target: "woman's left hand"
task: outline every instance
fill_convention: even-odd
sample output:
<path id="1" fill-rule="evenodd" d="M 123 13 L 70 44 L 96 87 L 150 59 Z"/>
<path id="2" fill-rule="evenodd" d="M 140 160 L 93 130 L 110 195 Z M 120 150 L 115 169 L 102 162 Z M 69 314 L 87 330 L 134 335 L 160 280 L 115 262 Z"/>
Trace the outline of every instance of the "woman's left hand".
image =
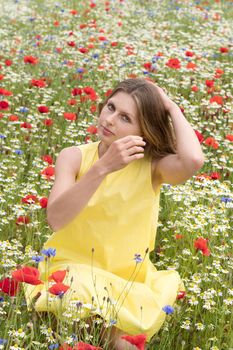
<path id="1" fill-rule="evenodd" d="M 169 113 L 171 109 L 175 106 L 177 106 L 176 103 L 171 100 L 162 88 L 158 86 L 153 83 L 152 83 L 154 87 L 158 90 L 160 96 L 166 111 Z"/>

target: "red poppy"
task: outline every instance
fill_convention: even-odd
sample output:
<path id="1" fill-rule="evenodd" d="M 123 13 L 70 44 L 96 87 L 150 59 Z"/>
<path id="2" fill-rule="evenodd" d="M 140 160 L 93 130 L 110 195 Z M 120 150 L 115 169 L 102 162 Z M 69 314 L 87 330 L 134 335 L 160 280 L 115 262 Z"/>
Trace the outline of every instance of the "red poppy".
<path id="1" fill-rule="evenodd" d="M 8 277 L 0 281 L 0 291 L 2 291 L 4 293 L 10 295 L 8 296 L 13 296 L 17 295 L 18 292 L 20 287 L 19 282 L 14 279 Z"/>
<path id="2" fill-rule="evenodd" d="M 212 137 L 208 137 L 204 142 L 206 145 L 215 149 L 217 149 L 219 146 L 218 142 Z"/>
<path id="3" fill-rule="evenodd" d="M 1 102 L 0 100 L 0 110 L 8 110 L 9 107 L 9 103 L 6 101 L 2 100 Z"/>
<path id="4" fill-rule="evenodd" d="M 194 55 L 194 53 L 190 51 L 186 51 L 185 54 L 187 57 L 193 57 Z"/>
<path id="5" fill-rule="evenodd" d="M 39 61 L 39 59 L 33 56 L 25 56 L 24 59 L 24 63 L 29 64 L 36 65 Z"/>
<path id="6" fill-rule="evenodd" d="M 220 49 L 219 49 L 221 53 L 228 53 L 229 52 L 229 48 L 225 47 L 220 47 Z"/>
<path id="7" fill-rule="evenodd" d="M 72 9 L 71 11 L 70 9 L 70 14 L 74 15 L 78 14 L 78 11 L 74 9 Z"/>
<path id="8" fill-rule="evenodd" d="M 34 203 L 38 201 L 37 197 L 34 195 L 28 195 L 22 198 L 22 203 L 30 204 Z"/>
<path id="9" fill-rule="evenodd" d="M 41 113 L 48 113 L 49 111 L 49 107 L 42 105 L 40 106 L 38 106 L 38 111 Z"/>
<path id="10" fill-rule="evenodd" d="M 184 299 L 186 295 L 186 292 L 184 291 L 179 291 L 177 295 L 177 299 Z"/>
<path id="11" fill-rule="evenodd" d="M 46 87 L 46 83 L 44 79 L 32 79 L 30 83 L 31 85 L 37 87 L 41 88 Z"/>
<path id="12" fill-rule="evenodd" d="M 22 128 L 31 129 L 32 127 L 32 125 L 31 124 L 27 122 L 24 122 L 20 124 L 21 129 Z"/>
<path id="13" fill-rule="evenodd" d="M 181 234 L 175 234 L 175 239 L 177 239 L 178 240 L 183 238 L 184 236 Z"/>
<path id="14" fill-rule="evenodd" d="M 206 80 L 205 83 L 207 87 L 213 87 L 214 85 L 214 80 Z"/>
<path id="15" fill-rule="evenodd" d="M 106 91 L 105 94 L 106 97 L 110 96 L 113 90 L 111 89 L 110 89 Z"/>
<path id="16" fill-rule="evenodd" d="M 49 198 L 43 197 L 39 200 L 39 203 L 42 208 L 46 208 L 47 207 L 48 199 Z"/>
<path id="17" fill-rule="evenodd" d="M 13 95 L 13 93 L 11 91 L 3 89 L 4 88 L 0 88 L 0 95 L 9 96 Z"/>
<path id="18" fill-rule="evenodd" d="M 74 121 L 78 118 L 77 117 L 76 113 L 68 112 L 64 112 L 64 114 L 63 115 L 66 120 Z"/>
<path id="19" fill-rule="evenodd" d="M 21 282 L 27 283 L 33 285 L 38 285 L 44 283 L 40 280 L 39 279 L 39 271 L 37 268 L 28 266 L 26 266 L 22 268 L 14 271 L 12 272 L 12 276 L 16 281 Z"/>
<path id="20" fill-rule="evenodd" d="M 233 135 L 232 134 L 228 134 L 227 136 L 226 134 L 226 139 L 230 141 L 233 141 Z"/>
<path id="21" fill-rule="evenodd" d="M 91 105 L 90 107 L 90 111 L 93 113 L 95 113 L 97 109 L 97 106 L 95 105 Z"/>
<path id="22" fill-rule="evenodd" d="M 56 28 L 57 27 L 60 25 L 60 22 L 58 21 L 54 21 L 53 24 Z"/>
<path id="23" fill-rule="evenodd" d="M 188 62 L 186 66 L 187 69 L 191 69 L 195 70 L 197 66 L 196 65 L 196 64 L 192 62 Z"/>
<path id="24" fill-rule="evenodd" d="M 208 174 L 204 173 L 202 174 L 198 174 L 196 177 L 197 180 L 200 181 L 204 181 L 202 180 L 206 179 L 210 180 L 211 178 Z"/>
<path id="25" fill-rule="evenodd" d="M 121 338 L 125 340 L 131 344 L 136 346 L 139 350 L 143 350 L 145 349 L 146 339 L 146 335 L 144 334 L 141 334 L 133 336 L 127 335 L 121 336 Z"/>
<path id="26" fill-rule="evenodd" d="M 11 66 L 13 64 L 12 60 L 8 59 L 5 60 L 5 65 L 7 66 Z"/>
<path id="27" fill-rule="evenodd" d="M 71 93 L 72 93 L 73 96 L 81 95 L 82 93 L 82 89 L 80 88 L 74 88 Z"/>
<path id="28" fill-rule="evenodd" d="M 202 238 L 204 237 L 201 237 L 197 238 L 194 242 L 194 246 L 197 250 L 201 250 L 203 255 L 208 256 L 210 255 L 210 253 L 209 249 L 207 245 L 207 241 L 209 240 Z"/>
<path id="29" fill-rule="evenodd" d="M 166 64 L 166 66 L 167 66 L 173 69 L 180 69 L 181 67 L 181 63 L 179 59 L 176 58 L 172 58 L 168 60 Z"/>
<path id="30" fill-rule="evenodd" d="M 224 70 L 220 69 L 221 68 L 216 68 L 215 71 L 215 76 L 213 76 L 217 79 L 221 78 L 224 73 Z"/>
<path id="31" fill-rule="evenodd" d="M 2 74 L 0 74 L 0 81 L 4 79 L 4 75 Z"/>
<path id="32" fill-rule="evenodd" d="M 73 99 L 69 99 L 67 102 L 68 105 L 76 105 L 77 104 L 77 100 Z"/>
<path id="33" fill-rule="evenodd" d="M 53 124 L 53 120 L 49 118 L 44 120 L 43 119 L 43 124 L 46 126 L 52 126 Z"/>
<path id="34" fill-rule="evenodd" d="M 222 96 L 218 95 L 216 95 L 210 98 L 210 103 L 216 103 L 220 105 L 223 105 L 223 100 Z"/>
<path id="35" fill-rule="evenodd" d="M 67 291 L 70 287 L 62 283 L 57 283 L 55 284 L 51 287 L 48 289 L 51 294 L 56 295 L 60 295 L 66 293 Z"/>
<path id="36" fill-rule="evenodd" d="M 97 38 L 101 41 L 106 41 L 108 39 L 104 36 L 100 36 Z"/>
<path id="37" fill-rule="evenodd" d="M 79 51 L 79 52 L 83 53 L 87 53 L 88 51 L 88 49 L 84 47 L 82 47 L 78 49 Z"/>
<path id="38" fill-rule="evenodd" d="M 194 130 L 197 137 L 200 143 L 202 143 L 204 141 L 204 137 L 203 136 L 199 131 L 195 130 Z"/>
<path id="39" fill-rule="evenodd" d="M 151 67 L 152 67 L 152 63 L 151 62 L 147 62 L 143 64 L 144 68 L 149 71 L 150 71 Z"/>
<path id="40" fill-rule="evenodd" d="M 95 125 L 91 125 L 87 128 L 87 132 L 91 134 L 96 134 L 97 132 L 97 127 Z"/>
<path id="41" fill-rule="evenodd" d="M 18 217 L 16 221 L 16 224 L 19 225 L 26 224 L 30 223 L 30 218 L 28 216 L 24 216 L 22 215 Z"/>
<path id="42" fill-rule="evenodd" d="M 191 88 L 192 91 L 194 92 L 198 92 L 199 90 L 198 86 L 197 85 L 193 85 Z"/>
<path id="43" fill-rule="evenodd" d="M 71 47 L 75 47 L 76 45 L 77 44 L 73 41 L 70 41 L 66 43 Z"/>
<path id="44" fill-rule="evenodd" d="M 64 282 L 63 281 L 66 275 L 67 271 L 65 270 L 59 270 L 55 272 L 54 272 L 49 276 L 49 280 L 53 280 L 58 283 Z"/>
<path id="45" fill-rule="evenodd" d="M 111 42 L 111 46 L 114 47 L 118 46 L 118 42 L 114 41 L 115 42 Z"/>
<path id="46" fill-rule="evenodd" d="M 79 26 L 80 29 L 83 29 L 87 27 L 87 24 L 81 23 Z"/>
<path id="47" fill-rule="evenodd" d="M 19 120 L 18 116 L 14 115 L 10 115 L 8 119 L 10 121 L 15 122 L 13 121 L 18 121 Z"/>
<path id="48" fill-rule="evenodd" d="M 53 160 L 51 156 L 47 155 L 45 155 L 40 158 L 45 162 L 46 162 L 51 165 L 52 163 L 53 165 Z"/>
<path id="49" fill-rule="evenodd" d="M 87 86 L 86 88 L 85 86 L 83 90 L 84 92 L 85 93 L 88 95 L 95 95 L 96 94 L 95 90 L 91 87 Z"/>
<path id="50" fill-rule="evenodd" d="M 211 179 L 216 180 L 217 180 L 221 178 L 221 175 L 217 172 L 212 172 L 210 175 Z"/>
<path id="51" fill-rule="evenodd" d="M 48 179 L 52 179 L 50 178 L 54 177 L 55 173 L 55 168 L 51 166 L 50 166 L 46 168 L 41 171 L 41 175 L 42 175 Z"/>

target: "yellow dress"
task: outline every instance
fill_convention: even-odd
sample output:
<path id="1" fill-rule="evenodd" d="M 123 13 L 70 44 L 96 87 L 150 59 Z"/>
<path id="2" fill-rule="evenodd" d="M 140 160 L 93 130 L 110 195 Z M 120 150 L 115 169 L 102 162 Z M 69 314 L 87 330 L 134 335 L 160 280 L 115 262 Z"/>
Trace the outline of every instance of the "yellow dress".
<path id="1" fill-rule="evenodd" d="M 79 319 L 88 316 L 90 312 L 101 316 L 109 324 L 113 324 L 124 332 L 131 334 L 145 333 L 148 340 L 159 330 L 165 319 L 166 315 L 162 308 L 167 305 L 173 305 L 182 282 L 177 272 L 173 270 L 157 271 L 149 259 L 149 251 L 154 249 L 159 206 L 160 187 L 155 192 L 151 183 L 151 163 L 148 159 L 144 158 L 132 162 L 124 168 L 107 175 L 89 201 L 86 207 L 68 224 L 63 228 L 53 233 L 46 243 L 43 249 L 56 248 L 56 256 L 39 264 L 41 279 L 47 281 L 49 275 L 53 272 L 67 269 L 67 277 L 64 283 L 71 286 L 63 297 L 53 296 L 48 292 L 48 282 L 38 286 L 29 286 L 27 290 L 27 303 L 40 291 L 41 295 L 34 304 L 37 311 L 49 310 L 61 317 L 68 319 Z M 77 180 L 84 175 L 98 158 L 98 141 L 90 144 L 81 145 L 82 158 L 81 167 Z"/>

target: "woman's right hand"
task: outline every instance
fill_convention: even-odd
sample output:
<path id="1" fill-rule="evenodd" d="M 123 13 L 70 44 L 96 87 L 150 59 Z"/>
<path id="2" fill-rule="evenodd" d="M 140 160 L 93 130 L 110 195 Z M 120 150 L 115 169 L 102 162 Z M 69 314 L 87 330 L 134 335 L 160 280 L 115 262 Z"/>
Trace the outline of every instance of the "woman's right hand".
<path id="1" fill-rule="evenodd" d="M 107 174 L 121 169 L 128 165 L 129 163 L 133 161 L 144 157 L 144 148 L 146 143 L 141 136 L 132 135 L 128 135 L 115 141 L 109 146 L 107 150 L 100 158 L 96 163 Z"/>

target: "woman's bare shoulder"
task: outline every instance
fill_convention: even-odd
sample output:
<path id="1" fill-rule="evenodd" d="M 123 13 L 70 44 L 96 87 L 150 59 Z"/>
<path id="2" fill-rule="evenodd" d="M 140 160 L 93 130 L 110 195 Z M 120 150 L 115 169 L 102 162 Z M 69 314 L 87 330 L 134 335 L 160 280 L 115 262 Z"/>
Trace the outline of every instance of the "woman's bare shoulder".
<path id="1" fill-rule="evenodd" d="M 81 160 L 82 156 L 81 151 L 77 146 L 69 146 L 71 147 L 66 147 L 62 149 L 59 155 L 60 158 L 62 158 L 63 162 L 67 164 L 72 167 L 75 172 L 78 172 L 80 168 Z"/>

